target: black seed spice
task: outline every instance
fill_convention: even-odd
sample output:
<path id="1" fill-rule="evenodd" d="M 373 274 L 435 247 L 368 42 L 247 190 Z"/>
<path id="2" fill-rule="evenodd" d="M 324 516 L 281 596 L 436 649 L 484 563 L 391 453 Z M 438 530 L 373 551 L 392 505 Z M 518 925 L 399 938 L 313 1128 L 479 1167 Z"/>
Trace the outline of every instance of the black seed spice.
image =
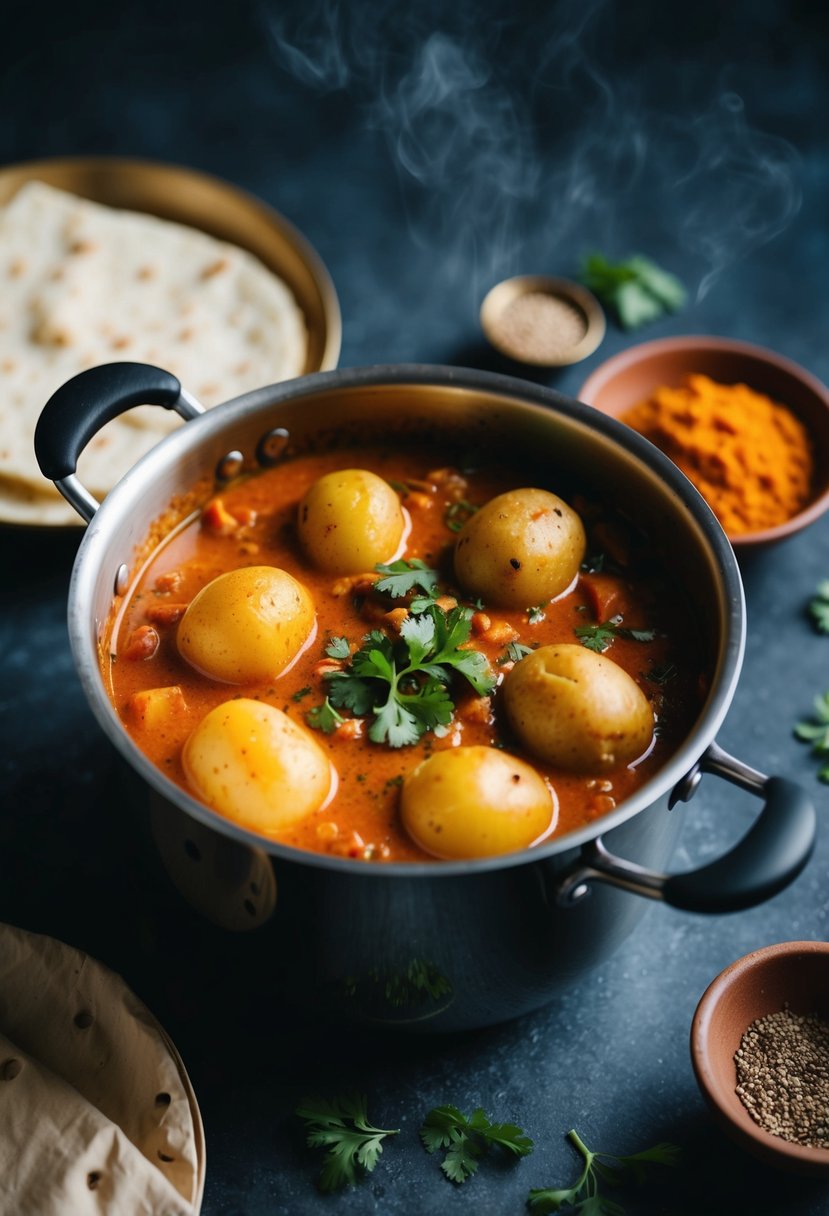
<path id="1" fill-rule="evenodd" d="M 753 1119 L 763 1129 L 792 1143 L 810 1147 L 829 1149 L 829 1023 L 814 1015 L 799 1015 L 785 1008 L 754 1021 L 745 1032 L 735 1056 L 737 1075 L 736 1092 Z"/>

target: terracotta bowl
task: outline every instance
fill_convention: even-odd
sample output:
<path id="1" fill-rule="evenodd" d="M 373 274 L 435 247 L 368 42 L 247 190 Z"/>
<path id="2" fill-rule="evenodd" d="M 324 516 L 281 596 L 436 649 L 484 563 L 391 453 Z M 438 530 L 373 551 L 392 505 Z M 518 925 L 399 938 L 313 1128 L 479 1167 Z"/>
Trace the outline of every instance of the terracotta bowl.
<path id="1" fill-rule="evenodd" d="M 689 374 L 700 373 L 725 384 L 743 383 L 785 405 L 798 417 L 812 436 L 815 467 L 811 499 L 799 513 L 776 527 L 728 537 L 737 551 L 766 546 L 791 536 L 815 521 L 829 508 L 829 389 L 801 366 L 767 349 L 734 340 L 701 336 L 661 339 L 637 345 L 605 361 L 584 382 L 578 394 L 581 400 L 617 418 L 661 385 L 680 385 Z"/>
<path id="2" fill-rule="evenodd" d="M 797 1173 L 829 1176 L 829 1149 L 811 1148 L 792 1143 L 763 1130 L 749 1114 L 736 1093 L 736 1070 L 734 1055 L 747 1028 L 759 1017 L 782 1010 L 785 1004 L 796 1014 L 815 1014 L 829 1020 L 829 942 L 797 941 L 768 946 L 741 958 L 725 970 L 709 986 L 696 1009 L 691 1032 L 691 1054 L 694 1071 L 702 1093 L 721 1127 L 733 1140 L 766 1163 Z"/>

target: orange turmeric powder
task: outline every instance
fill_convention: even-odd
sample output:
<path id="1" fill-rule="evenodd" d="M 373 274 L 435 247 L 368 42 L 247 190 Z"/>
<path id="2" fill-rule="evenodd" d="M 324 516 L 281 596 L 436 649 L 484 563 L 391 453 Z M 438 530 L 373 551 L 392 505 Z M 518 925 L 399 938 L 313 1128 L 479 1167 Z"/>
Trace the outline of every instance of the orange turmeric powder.
<path id="1" fill-rule="evenodd" d="M 774 527 L 794 516 L 809 500 L 813 465 L 811 443 L 805 428 L 788 408 L 742 384 L 723 385 L 703 375 L 691 375 L 682 387 L 659 387 L 646 399 L 621 416 L 622 420 L 659 447 L 685 474 L 705 498 L 729 535 L 738 535 Z"/>

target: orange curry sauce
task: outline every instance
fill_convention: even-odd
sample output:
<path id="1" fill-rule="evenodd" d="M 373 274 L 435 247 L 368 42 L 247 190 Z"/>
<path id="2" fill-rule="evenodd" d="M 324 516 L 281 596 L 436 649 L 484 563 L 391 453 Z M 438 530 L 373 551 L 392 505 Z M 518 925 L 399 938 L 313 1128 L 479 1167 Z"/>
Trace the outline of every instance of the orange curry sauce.
<path id="1" fill-rule="evenodd" d="M 528 480 L 526 470 L 483 469 L 468 473 L 442 467 L 438 451 L 414 447 L 407 451 L 386 448 L 332 451 L 301 456 L 233 483 L 175 531 L 149 557 L 128 600 L 115 604 L 101 650 L 104 680 L 123 724 L 142 751 L 173 781 L 187 789 L 180 755 L 186 739 L 208 710 L 236 696 L 255 698 L 279 708 L 304 727 L 308 710 L 325 699 L 325 672 L 333 667 L 324 649 L 331 636 L 346 636 L 354 652 L 369 629 L 384 628 L 393 636 L 404 602 L 371 592 L 369 579 L 339 577 L 313 569 L 300 551 L 294 526 L 298 502 L 315 479 L 337 468 L 366 468 L 385 478 L 399 490 L 412 522 L 403 557 L 418 558 L 441 572 L 441 588 L 453 595 L 452 550 L 457 534 L 447 525 L 447 513 L 460 499 L 479 506 L 506 489 L 534 484 L 559 492 L 556 486 Z M 655 744 L 644 760 L 597 779 L 559 771 L 522 754 L 551 783 L 559 802 L 553 835 L 562 834 L 603 816 L 658 770 L 691 729 L 704 690 L 697 634 L 682 596 L 658 565 L 642 538 L 617 515 L 579 497 L 569 496 L 588 533 L 588 567 L 565 595 L 537 611 L 479 608 L 462 598 L 473 609 L 471 645 L 485 653 L 496 672 L 506 674 L 513 665 L 506 650 L 511 641 L 530 646 L 576 641 L 575 628 L 622 616 L 625 628 L 657 631 L 651 642 L 617 637 L 605 653 L 637 681 L 653 705 L 657 723 Z M 303 849 L 377 861 L 431 860 L 405 833 L 398 815 L 401 779 L 434 749 L 471 744 L 498 745 L 522 757 L 499 712 L 499 689 L 481 699 L 460 676 L 450 691 L 457 710 L 449 733 L 441 739 L 429 732 L 415 745 L 397 749 L 369 741 L 363 722 L 349 720 L 333 734 L 314 733 L 339 775 L 336 795 L 326 806 L 280 836 L 283 843 Z M 317 633 L 286 672 L 270 682 L 244 687 L 219 683 L 196 672 L 177 654 L 175 630 L 187 605 L 201 588 L 225 570 L 269 564 L 288 571 L 308 588 L 316 604 Z M 140 710 L 140 690 L 175 687 L 164 720 L 149 727 Z"/>

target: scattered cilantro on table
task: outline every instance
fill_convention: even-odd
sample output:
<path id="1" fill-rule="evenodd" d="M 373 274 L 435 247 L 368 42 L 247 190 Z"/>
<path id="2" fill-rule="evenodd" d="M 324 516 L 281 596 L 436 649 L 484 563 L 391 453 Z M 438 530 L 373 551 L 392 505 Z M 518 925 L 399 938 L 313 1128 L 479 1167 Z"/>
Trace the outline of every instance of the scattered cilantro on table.
<path id="1" fill-rule="evenodd" d="M 481 1107 L 468 1116 L 451 1104 L 435 1108 L 428 1113 L 420 1130 L 420 1136 L 426 1150 L 431 1153 L 441 1150 L 447 1150 L 440 1167 L 451 1181 L 460 1184 L 477 1171 L 480 1158 L 494 1145 L 518 1157 L 525 1157 L 533 1151 L 533 1141 L 515 1124 L 491 1122 Z"/>
<path id="2" fill-rule="evenodd" d="M 363 1174 L 373 1171 L 383 1150 L 383 1139 L 399 1134 L 399 1129 L 379 1129 L 368 1122 L 366 1095 L 355 1093 L 329 1100 L 316 1097 L 304 1099 L 294 1112 L 306 1123 L 308 1146 L 327 1148 L 319 1183 L 320 1189 L 328 1193 L 359 1181 Z"/>
<path id="3" fill-rule="evenodd" d="M 810 743 L 812 754 L 827 759 L 827 763 L 821 766 L 817 774 L 818 780 L 829 785 L 829 690 L 821 695 L 815 697 L 814 704 L 816 721 L 812 720 L 798 722 L 794 729 L 794 734 L 800 741 Z"/>
<path id="4" fill-rule="evenodd" d="M 630 330 L 657 319 L 665 313 L 677 311 L 685 302 L 687 294 L 680 280 L 647 258 L 639 255 L 612 264 L 602 253 L 594 252 L 585 258 L 581 272 L 581 281 L 607 306 L 615 313 L 624 328 Z"/>
<path id="5" fill-rule="evenodd" d="M 602 623 L 575 627 L 574 632 L 581 643 L 588 649 L 600 654 L 605 652 L 617 637 L 642 642 L 652 641 L 656 635 L 656 631 L 651 629 L 633 629 L 622 627 L 622 615 L 617 615 Z"/>
<path id="6" fill-rule="evenodd" d="M 574 1128 L 567 1133 L 567 1138 L 585 1160 L 582 1173 L 572 1186 L 564 1188 L 534 1189 L 529 1192 L 527 1205 L 533 1213 L 565 1212 L 585 1216 L 625 1216 L 625 1208 L 600 1194 L 600 1183 L 604 1182 L 614 1186 L 629 1182 L 641 1183 L 645 1180 L 648 1167 L 653 1164 L 672 1166 L 678 1165 L 680 1149 L 673 1144 L 661 1143 L 635 1154 L 620 1156 L 589 1150 Z"/>
<path id="7" fill-rule="evenodd" d="M 814 597 L 810 599 L 808 606 L 809 614 L 818 632 L 829 634 L 829 580 L 823 580 L 818 584 Z"/>

